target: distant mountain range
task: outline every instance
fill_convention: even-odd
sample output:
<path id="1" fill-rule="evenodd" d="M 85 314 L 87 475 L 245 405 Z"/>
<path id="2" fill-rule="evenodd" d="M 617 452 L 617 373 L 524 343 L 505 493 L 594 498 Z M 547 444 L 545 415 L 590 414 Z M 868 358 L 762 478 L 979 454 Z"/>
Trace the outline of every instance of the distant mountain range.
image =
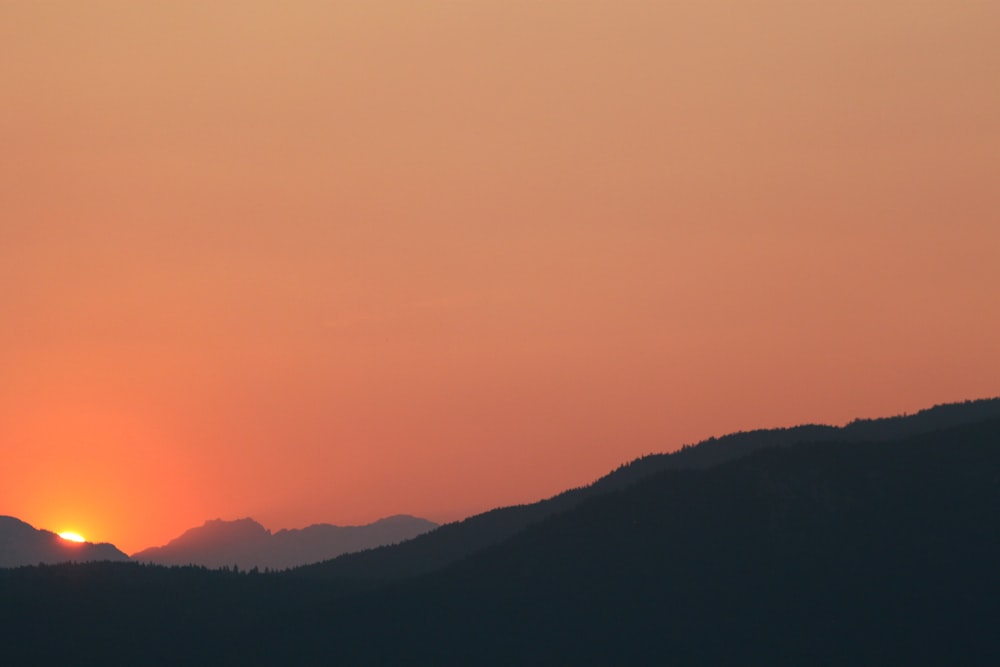
<path id="1" fill-rule="evenodd" d="M 338 526 L 330 524 L 316 524 L 302 529 L 280 530 L 273 534 L 251 518 L 230 521 L 212 520 L 190 530 L 163 546 L 148 548 L 132 555 L 132 560 L 162 565 L 197 565 L 210 568 L 229 567 L 280 570 L 328 560 L 343 554 L 401 542 L 436 528 L 438 524 L 421 518 L 405 515 L 396 515 L 362 526 Z M 130 558 L 111 543 L 78 543 L 63 539 L 51 531 L 38 529 L 14 517 L 0 515 L 0 568 L 69 562 L 126 561 Z"/>
<path id="2" fill-rule="evenodd" d="M 199 527 L 190 529 L 164 546 L 154 547 L 132 554 L 133 560 L 164 565 L 183 565 L 194 564 L 212 568 L 230 567 L 280 570 L 331 559 L 342 554 L 398 543 L 434 529 L 438 524 L 421 518 L 405 515 L 396 515 L 362 526 L 339 526 L 328 524 L 317 524 L 301 529 L 281 530 L 273 534 L 253 519 L 247 518 L 231 521 L 211 520 Z"/>
<path id="3" fill-rule="evenodd" d="M 87 542 L 81 543 L 66 540 L 47 530 L 37 529 L 25 522 L 11 516 L 0 516 L 0 567 L 16 567 L 26 565 L 49 564 L 68 562 L 109 561 L 127 561 L 129 557 L 111 544 L 103 543 L 96 544 Z"/>

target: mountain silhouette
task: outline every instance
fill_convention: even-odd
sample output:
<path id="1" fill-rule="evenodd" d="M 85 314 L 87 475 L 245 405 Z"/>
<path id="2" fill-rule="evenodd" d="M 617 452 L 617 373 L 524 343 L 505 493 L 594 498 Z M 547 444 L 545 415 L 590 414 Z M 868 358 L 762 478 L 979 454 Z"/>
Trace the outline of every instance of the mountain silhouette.
<path id="1" fill-rule="evenodd" d="M 569 490 L 548 499 L 531 504 L 499 508 L 449 524 L 404 543 L 341 556 L 333 560 L 293 570 L 292 575 L 324 578 L 357 588 L 377 586 L 383 583 L 436 571 L 513 536 L 532 524 L 573 508 L 589 498 L 621 490 L 651 475 L 668 470 L 704 469 L 739 459 L 761 450 L 795 445 L 799 443 L 889 441 L 1000 417 L 1000 397 L 933 406 L 914 414 L 875 419 L 858 419 L 842 427 L 812 425 L 740 432 L 706 440 L 672 453 L 648 455 L 624 465 L 588 486 Z"/>
<path id="2" fill-rule="evenodd" d="M 771 665 L 1000 664 L 1000 649 L 994 634 L 1000 608 L 1000 419 L 890 441 L 803 443 L 793 447 L 768 449 L 709 469 L 668 470 L 650 476 L 623 490 L 590 498 L 573 509 L 537 523 L 512 538 L 427 577 L 416 578 L 373 593 L 347 616 L 332 604 L 316 615 L 334 627 L 343 622 L 356 637 L 356 661 L 374 644 L 381 650 L 371 661 L 437 664 L 767 664 Z M 381 641 L 392 627 L 394 642 Z"/>
<path id="3" fill-rule="evenodd" d="M 328 524 L 315 524 L 302 529 L 281 530 L 272 533 L 251 518 L 228 521 L 218 519 L 207 521 L 202 526 L 190 529 L 164 546 L 148 548 L 132 555 L 133 560 L 164 565 L 199 565 L 212 568 L 224 567 L 253 568 L 279 570 L 330 559 L 345 553 L 401 542 L 436 528 L 437 524 L 424 519 L 406 515 L 395 515 L 363 526 L 339 526 Z"/>
<path id="4" fill-rule="evenodd" d="M 0 516 L 0 567 L 16 567 L 30 565 L 70 562 L 105 561 L 119 561 L 128 560 L 128 556 L 109 543 L 80 543 L 64 540 L 54 533 L 46 530 L 37 529 L 25 522 L 11 516 Z"/>
<path id="5" fill-rule="evenodd" d="M 840 440 L 767 447 L 718 465 L 661 470 L 620 488 L 592 496 L 536 522 L 503 541 L 435 571 L 362 590 L 324 575 L 322 568 L 303 568 L 283 575 L 116 563 L 49 566 L 0 571 L 0 625 L 7 633 L 4 656 L 14 663 L 156 664 L 661 665 L 769 665 L 1000 664 L 1000 645 L 994 639 L 1000 606 L 1000 419 L 994 418 L 883 440 Z"/>

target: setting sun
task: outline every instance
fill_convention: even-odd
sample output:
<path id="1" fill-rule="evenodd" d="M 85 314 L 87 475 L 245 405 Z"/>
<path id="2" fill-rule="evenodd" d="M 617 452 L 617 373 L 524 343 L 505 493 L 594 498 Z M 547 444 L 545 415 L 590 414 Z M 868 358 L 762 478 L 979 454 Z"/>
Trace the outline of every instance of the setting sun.
<path id="1" fill-rule="evenodd" d="M 80 543 L 86 542 L 86 539 L 77 533 L 68 531 L 58 533 L 58 536 L 63 539 L 68 541 Z"/>

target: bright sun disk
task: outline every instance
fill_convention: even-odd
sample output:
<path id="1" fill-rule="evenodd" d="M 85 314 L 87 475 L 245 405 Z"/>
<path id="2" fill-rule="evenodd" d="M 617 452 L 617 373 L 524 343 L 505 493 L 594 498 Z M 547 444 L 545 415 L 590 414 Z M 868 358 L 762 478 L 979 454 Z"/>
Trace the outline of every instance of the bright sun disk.
<path id="1" fill-rule="evenodd" d="M 86 541 L 84 537 L 74 532 L 67 531 L 58 533 L 58 536 L 63 539 L 68 541 L 77 542 L 81 543 Z"/>

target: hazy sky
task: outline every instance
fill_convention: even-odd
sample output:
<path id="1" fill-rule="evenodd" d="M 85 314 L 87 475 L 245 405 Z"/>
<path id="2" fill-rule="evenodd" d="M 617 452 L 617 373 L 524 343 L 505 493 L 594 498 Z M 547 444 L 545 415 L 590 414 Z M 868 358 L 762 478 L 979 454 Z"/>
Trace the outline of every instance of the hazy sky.
<path id="1" fill-rule="evenodd" d="M 637 456 L 739 429 L 896 414 L 948 401 L 1000 395 L 1000 3 L 991 0 L 767 1 L 727 0 L 473 0 L 450 2 L 355 0 L 0 1 L 0 511 L 53 530 L 73 530 L 131 551 L 162 542 L 208 518 L 252 516 L 274 529 L 318 522 L 358 523 L 405 511 L 443 522 L 503 504 L 533 501 L 592 479 Z"/>

